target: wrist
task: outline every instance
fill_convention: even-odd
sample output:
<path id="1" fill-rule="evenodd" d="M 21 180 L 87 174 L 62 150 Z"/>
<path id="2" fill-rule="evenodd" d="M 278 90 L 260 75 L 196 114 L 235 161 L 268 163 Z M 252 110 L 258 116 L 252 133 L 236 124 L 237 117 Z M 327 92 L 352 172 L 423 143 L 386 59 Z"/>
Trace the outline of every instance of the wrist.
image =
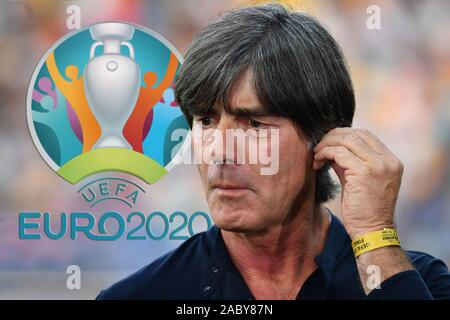
<path id="1" fill-rule="evenodd" d="M 384 228 L 381 230 L 377 230 L 368 232 L 356 237 L 352 242 L 353 252 L 356 258 L 365 253 L 381 248 L 386 247 L 390 247 L 394 246 L 396 247 L 400 247 L 400 242 L 395 228 Z"/>
<path id="2" fill-rule="evenodd" d="M 369 294 L 372 290 L 381 285 L 384 281 L 401 272 L 414 269 L 402 248 L 398 246 L 389 246 L 387 247 L 383 247 L 361 254 L 356 260 L 356 262 L 362 285 L 366 294 Z M 375 266 L 379 268 L 378 278 L 370 277 L 375 273 L 369 273 L 367 268 Z"/>
<path id="3" fill-rule="evenodd" d="M 352 242 L 364 235 L 375 231 L 380 231 L 386 229 L 396 229 L 395 223 L 391 222 L 393 223 L 382 223 L 374 225 L 369 227 L 359 228 L 355 228 L 349 229 L 348 233 L 350 238 Z"/>

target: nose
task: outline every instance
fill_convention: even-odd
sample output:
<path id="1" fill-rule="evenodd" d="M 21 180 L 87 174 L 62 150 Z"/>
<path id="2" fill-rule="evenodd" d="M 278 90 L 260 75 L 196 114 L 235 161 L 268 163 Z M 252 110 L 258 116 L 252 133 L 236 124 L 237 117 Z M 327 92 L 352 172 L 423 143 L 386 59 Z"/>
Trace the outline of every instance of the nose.
<path id="1" fill-rule="evenodd" d="M 237 163 L 238 156 L 234 137 L 237 127 L 237 123 L 233 117 L 223 112 L 221 115 L 216 127 L 214 129 L 210 138 L 207 143 L 207 147 L 212 164 L 227 164 L 231 165 Z"/>

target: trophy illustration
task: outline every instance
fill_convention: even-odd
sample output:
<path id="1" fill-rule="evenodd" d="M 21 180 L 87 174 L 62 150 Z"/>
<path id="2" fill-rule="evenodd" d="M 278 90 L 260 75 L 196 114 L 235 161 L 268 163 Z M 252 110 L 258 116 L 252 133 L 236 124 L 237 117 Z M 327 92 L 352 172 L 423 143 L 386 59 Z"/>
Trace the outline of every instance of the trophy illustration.
<path id="1" fill-rule="evenodd" d="M 122 132 L 125 124 L 132 112 L 138 98 L 140 86 L 140 68 L 134 60 L 134 48 L 128 41 L 132 39 L 135 28 L 125 23 L 108 22 L 95 25 L 90 28 L 90 33 L 95 42 L 90 49 L 90 59 L 84 69 L 84 87 L 87 101 L 102 130 L 101 136 L 92 148 L 125 148 L 132 149 L 130 144 L 125 139 Z M 95 49 L 103 44 L 103 55 L 95 56 Z M 130 56 L 121 55 L 121 46 L 128 47 Z"/>

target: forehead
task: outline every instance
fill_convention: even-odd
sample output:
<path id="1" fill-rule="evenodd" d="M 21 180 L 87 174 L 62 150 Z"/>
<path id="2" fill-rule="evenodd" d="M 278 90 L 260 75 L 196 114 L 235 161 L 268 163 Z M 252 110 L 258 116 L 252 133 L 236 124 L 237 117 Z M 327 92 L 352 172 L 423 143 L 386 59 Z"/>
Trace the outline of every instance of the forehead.
<path id="1" fill-rule="evenodd" d="M 213 103 L 208 105 L 207 103 L 200 103 L 190 108 L 189 113 L 192 116 L 201 116 L 207 114 L 219 114 L 223 112 L 239 117 L 265 117 L 274 115 L 268 107 L 263 105 L 259 99 L 257 94 L 254 88 L 254 84 L 252 72 L 248 71 L 245 71 L 235 79 L 229 89 L 228 93 L 218 99 Z"/>
<path id="2" fill-rule="evenodd" d="M 262 109 L 261 104 L 254 90 L 253 83 L 253 78 L 251 72 L 246 71 L 237 79 L 231 88 L 229 98 L 229 108 L 231 109 L 235 108 L 258 109 Z"/>

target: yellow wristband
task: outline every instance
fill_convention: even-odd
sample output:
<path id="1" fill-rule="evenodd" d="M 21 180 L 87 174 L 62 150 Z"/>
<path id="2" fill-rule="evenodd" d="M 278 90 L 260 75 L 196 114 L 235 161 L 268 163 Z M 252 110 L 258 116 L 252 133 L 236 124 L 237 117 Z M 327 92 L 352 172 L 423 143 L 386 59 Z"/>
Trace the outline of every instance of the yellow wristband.
<path id="1" fill-rule="evenodd" d="M 353 252 L 356 258 L 362 254 L 369 251 L 374 250 L 381 247 L 390 246 L 399 246 L 400 244 L 397 233 L 395 229 L 385 228 L 385 229 L 368 233 L 358 238 L 352 242 Z"/>

